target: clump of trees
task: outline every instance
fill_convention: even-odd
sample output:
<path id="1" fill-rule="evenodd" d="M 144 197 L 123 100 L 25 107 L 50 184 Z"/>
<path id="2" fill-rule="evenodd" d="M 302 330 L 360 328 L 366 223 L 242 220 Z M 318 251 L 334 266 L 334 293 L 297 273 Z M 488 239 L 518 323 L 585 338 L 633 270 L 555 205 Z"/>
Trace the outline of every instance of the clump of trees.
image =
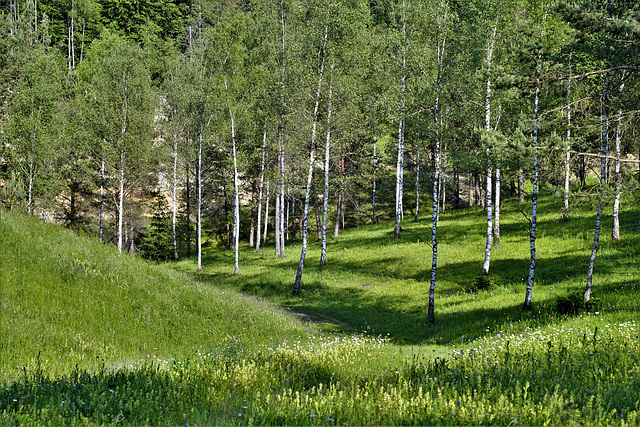
<path id="1" fill-rule="evenodd" d="M 589 300 L 605 195 L 613 195 L 614 240 L 620 239 L 618 212 L 620 194 L 633 183 L 639 148 L 636 139 L 640 7 L 633 0 L 548 3 L 542 0 L 495 1 L 335 0 L 154 1 L 78 0 L 62 3 L 13 0 L 3 6 L 0 24 L 0 200 L 7 209 L 18 209 L 92 233 L 124 252 L 139 248 L 145 256 L 163 261 L 196 254 L 199 271 L 203 247 L 212 246 L 235 251 L 235 274 L 242 272 L 237 253 L 242 239 L 261 251 L 272 237 L 275 254 L 284 257 L 286 242 L 302 237 L 303 247 L 293 293 L 300 293 L 307 240 L 315 234 L 322 242 L 322 264 L 331 263 L 326 229 L 334 225 L 334 236 L 343 228 L 395 217 L 394 236 L 400 238 L 405 212 L 418 220 L 421 200 L 432 204 L 432 271 L 429 295 L 429 319 L 434 320 L 438 217 L 445 209 L 482 204 L 487 216 L 485 260 L 477 272 L 489 275 L 492 247 L 499 244 L 501 199 L 514 196 L 529 211 L 531 260 L 524 309 L 530 309 L 534 282 L 537 195 L 540 185 L 552 186 L 565 197 L 564 218 L 571 218 L 571 192 L 589 191 L 588 168 L 598 162 L 596 229 L 584 298 Z M 532 183 L 532 192 L 525 193 L 525 181 Z"/>

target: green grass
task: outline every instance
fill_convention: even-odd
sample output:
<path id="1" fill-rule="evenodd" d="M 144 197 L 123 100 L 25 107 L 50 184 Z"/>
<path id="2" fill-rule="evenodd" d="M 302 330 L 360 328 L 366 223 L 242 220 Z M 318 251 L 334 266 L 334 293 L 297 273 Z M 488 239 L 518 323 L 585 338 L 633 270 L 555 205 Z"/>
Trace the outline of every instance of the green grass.
<path id="1" fill-rule="evenodd" d="M 391 221 L 343 232 L 339 238 L 329 240 L 328 266 L 319 268 L 319 242 L 311 241 L 300 298 L 291 294 L 301 246 L 287 245 L 287 259 L 274 256 L 273 245 L 264 245 L 260 253 L 242 246 L 239 277 L 234 276 L 232 252 L 207 253 L 201 274 L 197 274 L 192 260 L 156 267 L 27 218 L 4 213 L 0 216 L 2 329 L 10 334 L 0 337 L 0 425 L 70 425 L 74 424 L 187 425 L 408 425 L 516 425 L 638 425 L 640 404 L 638 303 L 640 295 L 640 210 L 629 196 L 621 215 L 623 240 L 614 244 L 610 238 L 610 217 L 605 217 L 594 279 L 593 296 L 598 301 L 591 311 L 568 314 L 558 312 L 557 302 L 583 289 L 595 222 L 595 208 L 587 202 L 574 211 L 570 220 L 559 220 L 560 201 L 543 196 L 538 229 L 538 255 L 532 312 L 522 312 L 529 255 L 527 223 L 517 205 L 504 203 L 501 244 L 493 249 L 490 289 L 471 292 L 482 266 L 486 220 L 478 208 L 443 213 L 439 225 L 439 265 L 436 292 L 436 324 L 428 324 L 426 314 L 431 258 L 429 218 L 417 223 L 405 219 L 401 238 L 395 241 Z"/>
<path id="2" fill-rule="evenodd" d="M 202 284 L 167 267 L 151 265 L 136 257 L 120 255 L 111 247 L 105 247 L 92 238 L 79 238 L 69 231 L 22 216 L 0 212 L 0 285 L 0 322 L 3 332 L 0 336 L 0 379 L 16 377 L 24 365 L 32 369 L 37 363 L 48 373 L 68 373 L 77 366 L 81 369 L 92 369 L 144 359 L 153 361 L 187 356 L 196 351 L 219 351 L 231 346 L 247 351 L 309 333 L 309 328 L 266 301 Z"/>
<path id="3" fill-rule="evenodd" d="M 241 251 L 239 276 L 233 276 L 233 252 L 218 252 L 205 255 L 200 279 L 215 286 L 267 298 L 281 305 L 331 323 L 339 330 L 389 336 L 395 344 L 448 346 L 459 341 L 484 337 L 488 328 L 495 331 L 513 323 L 515 328 L 542 327 L 564 321 L 565 317 L 556 312 L 557 299 L 584 289 L 595 224 L 595 206 L 584 206 L 573 212 L 570 220 L 560 220 L 561 201 L 548 197 L 541 199 L 537 233 L 537 257 L 532 312 L 523 312 L 524 293 L 529 267 L 529 246 L 528 223 L 517 205 L 505 201 L 501 217 L 501 241 L 493 250 L 490 273 L 494 285 L 490 290 L 474 293 L 470 292 L 481 272 L 485 247 L 486 216 L 479 207 L 441 214 L 438 230 L 439 254 L 435 309 L 437 322 L 431 326 L 427 321 L 428 292 L 431 269 L 430 216 L 417 223 L 405 219 L 400 240 L 393 239 L 393 221 L 346 231 L 338 239 L 329 239 L 327 267 L 319 267 L 320 243 L 313 237 L 306 259 L 301 297 L 293 297 L 291 292 L 300 254 L 300 243 L 289 244 L 285 260 L 273 255 L 273 245 L 262 246 L 260 254 L 246 247 Z M 605 214 L 594 278 L 593 298 L 600 300 L 599 311 L 603 317 L 616 322 L 635 317 L 639 310 L 638 288 L 633 288 L 640 278 L 640 212 L 629 199 L 621 216 L 622 241 L 612 244 L 610 236 L 611 218 Z M 194 272 L 193 261 L 183 261 L 176 267 L 185 272 Z"/>

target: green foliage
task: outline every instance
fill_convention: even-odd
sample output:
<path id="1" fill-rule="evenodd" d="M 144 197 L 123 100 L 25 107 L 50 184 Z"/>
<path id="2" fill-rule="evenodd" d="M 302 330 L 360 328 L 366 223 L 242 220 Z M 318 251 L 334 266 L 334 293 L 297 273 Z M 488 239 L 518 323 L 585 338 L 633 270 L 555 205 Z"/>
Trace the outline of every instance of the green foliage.
<path id="1" fill-rule="evenodd" d="M 556 309 L 559 314 L 574 315 L 587 311 L 594 311 L 599 303 L 599 299 L 590 298 L 589 302 L 585 302 L 584 297 L 584 292 L 575 292 L 565 296 L 558 297 L 556 303 Z"/>
<path id="2" fill-rule="evenodd" d="M 21 181 L 17 179 L 15 171 L 13 171 L 9 180 L 5 184 L 2 188 L 0 192 L 0 197 L 6 209 L 11 210 L 18 207 L 24 199 L 26 194 L 24 186 Z"/>
<path id="3" fill-rule="evenodd" d="M 474 281 L 472 282 L 468 288 L 468 292 L 476 293 L 476 292 L 489 290 L 494 287 L 500 283 L 500 278 L 492 275 L 487 275 L 483 274 L 476 277 Z"/>
<path id="4" fill-rule="evenodd" d="M 173 243 L 171 218 L 168 213 L 167 204 L 163 196 L 156 194 L 156 202 L 148 233 L 142 239 L 142 243 L 138 246 L 143 257 L 155 261 L 167 261 L 173 258 Z"/>

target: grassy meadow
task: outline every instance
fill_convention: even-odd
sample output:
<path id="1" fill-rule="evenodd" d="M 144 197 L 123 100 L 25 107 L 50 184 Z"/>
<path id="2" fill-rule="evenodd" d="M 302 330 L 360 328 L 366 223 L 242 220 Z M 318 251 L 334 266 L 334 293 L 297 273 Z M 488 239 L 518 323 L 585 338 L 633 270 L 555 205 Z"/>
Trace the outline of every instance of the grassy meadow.
<path id="1" fill-rule="evenodd" d="M 606 215 L 594 274 L 593 305 L 588 311 L 570 312 L 571 296 L 583 290 L 596 220 L 593 200 L 575 207 L 569 220 L 560 220 L 561 202 L 550 196 L 541 198 L 538 228 L 536 275 L 531 312 L 521 311 L 529 262 L 528 224 L 520 207 L 505 200 L 501 218 L 501 240 L 492 253 L 490 287 L 475 291 L 483 260 L 486 218 L 480 208 L 443 212 L 439 224 L 439 264 L 436 291 L 436 324 L 427 323 L 427 299 L 431 265 L 430 216 L 415 222 L 407 215 L 400 239 L 394 239 L 391 220 L 342 232 L 339 238 L 329 240 L 327 266 L 319 267 L 320 243 L 313 237 L 307 254 L 301 298 L 290 295 L 300 254 L 299 241 L 287 244 L 287 258 L 275 257 L 271 243 L 258 252 L 243 245 L 240 252 L 240 276 L 233 275 L 233 252 L 206 253 L 201 274 L 196 274 L 193 259 L 157 266 L 132 256 L 123 256 L 89 238 L 12 213 L 0 212 L 0 425 L 517 425 L 640 425 L 639 331 L 640 267 L 640 208 L 631 195 L 624 200 L 621 215 L 621 242 L 610 242 L 611 217 Z"/>

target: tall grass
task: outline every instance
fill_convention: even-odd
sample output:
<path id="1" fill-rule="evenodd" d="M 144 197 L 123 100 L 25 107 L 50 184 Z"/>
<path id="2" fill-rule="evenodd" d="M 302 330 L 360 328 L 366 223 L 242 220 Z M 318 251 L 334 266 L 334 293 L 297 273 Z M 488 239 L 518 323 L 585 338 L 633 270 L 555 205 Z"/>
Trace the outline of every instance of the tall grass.
<path id="1" fill-rule="evenodd" d="M 202 284 L 174 270 L 149 264 L 137 258 L 118 254 L 113 248 L 103 246 L 91 238 L 80 238 L 68 231 L 19 215 L 0 212 L 0 326 L 0 379 L 16 377 L 24 366 L 32 368 L 37 364 L 47 373 L 68 373 L 77 366 L 81 369 L 92 369 L 135 361 L 163 359 L 184 356 L 196 350 L 211 351 L 232 347 L 249 350 L 308 333 L 308 328 L 266 301 Z"/>
<path id="2" fill-rule="evenodd" d="M 613 244 L 604 230 L 596 267 L 593 298 L 598 299 L 590 311 L 563 310 L 561 305 L 582 288 L 593 237 L 593 213 L 588 205 L 574 211 L 571 220 L 559 220 L 560 204 L 552 198 L 542 198 L 539 219 L 538 259 L 532 312 L 521 311 L 528 260 L 527 224 L 517 205 L 506 205 L 502 217 L 502 238 L 492 255 L 490 288 L 473 291 L 482 265 L 484 213 L 476 208 L 441 215 L 435 325 L 426 323 L 429 262 L 428 222 L 405 222 L 402 237 L 395 241 L 391 221 L 349 231 L 330 241 L 327 267 L 319 268 L 319 244 L 312 242 L 307 258 L 302 297 L 290 296 L 299 246 L 290 244 L 286 260 L 274 256 L 268 244 L 260 253 L 242 247 L 240 276 L 234 276 L 231 253 L 208 253 L 199 276 L 190 260 L 168 266 L 153 266 L 24 217 L 4 214 L 0 218 L 0 237 L 5 244 L 2 250 L 2 328 L 10 333 L 0 338 L 0 425 L 200 425 L 638 425 L 640 404 L 638 303 L 640 295 L 640 214 L 629 199 L 622 214 L 623 241 Z M 262 298 L 293 311 L 289 314 Z M 290 314 L 312 321 L 303 324 Z M 38 243 L 25 251 L 27 242 Z"/>

